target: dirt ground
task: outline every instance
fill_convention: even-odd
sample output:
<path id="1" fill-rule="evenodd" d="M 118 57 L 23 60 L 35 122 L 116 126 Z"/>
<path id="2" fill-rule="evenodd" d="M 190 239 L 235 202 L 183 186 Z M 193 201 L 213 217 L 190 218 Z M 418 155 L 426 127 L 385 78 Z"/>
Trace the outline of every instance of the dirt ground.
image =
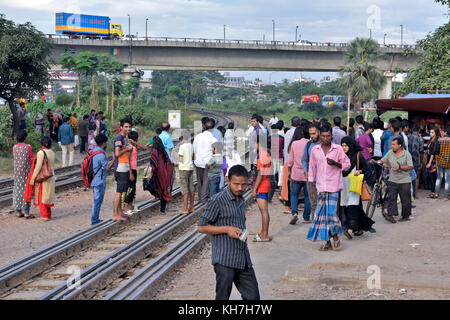
<path id="1" fill-rule="evenodd" d="M 302 223 L 300 218 L 296 225 L 289 225 L 290 216 L 282 213 L 284 207 L 276 200 L 277 194 L 269 208 L 271 219 L 269 232 L 274 241 L 267 243 L 252 243 L 253 236 L 249 237 L 248 244 L 262 299 L 290 300 L 309 299 L 338 299 L 342 300 L 355 299 L 407 300 L 414 299 L 450 299 L 450 270 L 448 266 L 450 259 L 450 201 L 426 199 L 427 192 L 422 190 L 418 194 L 420 199 L 415 201 L 416 207 L 413 211 L 414 220 L 395 224 L 385 221 L 378 208 L 374 215 L 376 234 L 368 233 L 350 240 L 343 238 L 343 246 L 340 251 L 318 252 L 322 242 L 313 242 L 305 238 L 310 225 Z M 184 266 L 171 281 L 164 292 L 159 295 L 157 299 L 209 300 L 215 298 L 215 276 L 211 262 L 211 249 L 209 243 L 199 254 L 197 258 Z M 261 220 L 258 207 L 254 204 L 247 209 L 247 228 L 251 233 L 260 232 Z M 234 286 L 231 299 L 241 299 L 240 295 Z M 374 279 L 379 274 L 379 287 Z"/>

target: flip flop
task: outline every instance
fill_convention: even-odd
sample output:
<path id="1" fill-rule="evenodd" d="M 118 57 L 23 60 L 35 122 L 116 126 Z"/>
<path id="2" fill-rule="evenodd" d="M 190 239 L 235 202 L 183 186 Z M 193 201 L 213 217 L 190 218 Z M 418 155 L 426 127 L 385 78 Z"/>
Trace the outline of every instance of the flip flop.
<path id="1" fill-rule="evenodd" d="M 187 214 L 191 212 L 187 211 L 180 210 L 175 213 L 180 214 Z"/>
<path id="2" fill-rule="evenodd" d="M 22 213 L 16 213 L 16 217 L 20 217 L 18 218 L 24 217 L 24 214 Z"/>
<path id="3" fill-rule="evenodd" d="M 271 239 L 270 236 L 268 240 L 262 240 L 259 235 L 260 234 L 256 234 L 255 239 L 254 237 L 253 242 L 270 242 L 272 241 L 272 237 Z"/>
<path id="4" fill-rule="evenodd" d="M 334 243 L 333 248 L 331 249 L 336 250 L 340 250 L 342 248 L 342 244 L 340 239 L 335 242 Z M 338 245 L 335 244 L 337 243 Z"/>
<path id="5" fill-rule="evenodd" d="M 29 215 L 25 215 L 25 219 L 33 219 L 36 217 L 34 215 L 30 214 Z"/>
<path id="6" fill-rule="evenodd" d="M 328 251 L 333 249 L 330 242 L 330 244 L 329 244 L 328 242 L 317 250 L 322 251 Z"/>
<path id="7" fill-rule="evenodd" d="M 289 223 L 292 225 L 295 225 L 298 219 L 298 216 L 296 215 L 295 214 Z"/>
<path id="8" fill-rule="evenodd" d="M 115 217 L 111 219 L 114 221 L 127 221 L 127 219 L 122 217 Z"/>

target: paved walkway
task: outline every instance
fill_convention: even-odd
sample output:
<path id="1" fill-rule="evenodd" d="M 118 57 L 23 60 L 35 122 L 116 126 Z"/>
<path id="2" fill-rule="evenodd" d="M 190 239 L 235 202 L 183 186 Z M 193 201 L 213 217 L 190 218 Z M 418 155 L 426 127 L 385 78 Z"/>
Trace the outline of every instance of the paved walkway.
<path id="1" fill-rule="evenodd" d="M 256 274 L 262 299 L 430 299 L 450 299 L 450 270 L 447 265 L 450 260 L 450 219 L 449 201 L 426 199 L 427 192 L 421 190 L 419 194 L 420 200 L 416 201 L 417 208 L 413 210 L 414 220 L 395 224 L 385 221 L 378 208 L 374 215 L 376 234 L 366 233 L 362 236 L 348 240 L 344 236 L 342 249 L 338 251 L 321 252 L 317 250 L 323 242 L 313 242 L 305 238 L 310 225 L 301 223 L 301 218 L 296 225 L 289 225 L 290 216 L 282 213 L 283 208 L 275 196 L 273 204 L 269 207 L 271 220 L 269 232 L 274 241 L 267 243 L 252 243 L 253 236 L 249 236 L 248 244 Z M 215 276 L 211 262 L 211 253 L 209 244 L 198 257 L 182 269 L 158 299 L 215 299 Z M 250 233 L 260 232 L 261 220 L 259 211 L 256 205 L 248 207 L 247 220 L 247 228 Z M 380 289 L 368 288 L 367 283 L 375 271 L 380 271 Z M 231 299 L 240 299 L 240 295 L 234 287 Z M 368 282 L 375 286 L 375 281 Z"/>

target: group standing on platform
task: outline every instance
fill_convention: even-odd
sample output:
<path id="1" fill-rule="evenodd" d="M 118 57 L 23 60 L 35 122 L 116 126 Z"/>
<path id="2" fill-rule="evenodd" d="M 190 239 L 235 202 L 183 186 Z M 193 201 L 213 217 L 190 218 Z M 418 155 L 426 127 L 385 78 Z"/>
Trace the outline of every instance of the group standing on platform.
<path id="1" fill-rule="evenodd" d="M 137 190 L 138 176 L 137 156 L 139 150 L 148 150 L 151 155 L 142 184 L 154 197 L 152 201 L 160 201 L 160 212 L 165 213 L 173 197 L 172 192 L 177 168 L 184 206 L 176 213 L 187 214 L 194 212 L 195 190 L 200 203 L 207 204 L 198 223 L 198 231 L 212 235 L 212 258 L 217 281 L 216 299 L 228 299 L 233 281 L 245 299 L 259 299 L 259 291 L 247 245 L 248 232 L 245 226 L 245 193 L 251 185 L 252 196 L 261 214 L 261 230 L 253 238 L 253 242 L 269 242 L 274 239 L 270 234 L 270 204 L 277 191 L 291 225 L 296 225 L 301 214 L 303 224 L 310 224 L 306 239 L 324 242 L 319 251 L 338 250 L 342 248 L 342 236 L 352 239 L 366 232 L 376 233 L 373 220 L 365 215 L 360 191 L 354 191 L 355 182 L 372 188 L 381 175 L 385 174 L 387 189 L 387 211 L 385 218 L 392 223 L 411 220 L 414 200 L 420 187 L 430 190 L 429 198 L 440 199 L 440 188 L 444 184 L 443 199 L 448 200 L 450 189 L 450 127 L 446 124 L 419 125 L 400 118 L 394 118 L 385 123 L 377 116 L 370 124 L 360 116 L 349 120 L 350 128 L 345 128 L 340 117 L 334 117 L 332 126 L 327 119 L 308 120 L 293 116 L 290 129 L 274 113 L 267 128 L 261 115 L 253 114 L 246 134 L 250 161 L 250 171 L 243 166 L 233 123 L 228 124 L 228 128 L 221 127 L 215 128 L 215 119 L 202 117 L 202 131 L 192 139 L 188 131 L 182 132 L 179 141 L 179 151 L 176 153 L 169 122 L 162 123 L 156 130 L 155 136 L 145 145 L 141 145 L 131 118 L 121 119 L 113 141 L 112 160 L 107 160 L 108 130 L 103 113 L 93 110 L 79 120 L 76 113 L 64 117 L 59 109 L 53 111 L 48 108 L 46 117 L 49 123 L 49 135 L 45 135 L 42 110 L 34 119 L 35 129 L 41 133 L 41 148 L 34 156 L 31 146 L 26 143 L 27 131 L 21 126 L 13 151 L 14 159 L 14 177 L 13 206 L 18 217 L 34 218 L 30 212 L 31 202 L 40 208 L 42 222 L 51 219 L 55 195 L 55 153 L 52 149 L 52 141 L 61 144 L 63 165 L 73 165 L 74 145 L 78 139 L 81 153 L 85 153 L 92 173 L 88 182 L 93 191 L 91 225 L 101 223 L 100 213 L 106 190 L 106 174 L 113 169 L 116 190 L 114 198 L 112 221 L 125 221 L 140 210 L 133 205 Z M 401 220 L 399 217 L 398 198 L 401 204 Z M 197 181 L 196 191 L 194 187 L 194 171 Z"/>

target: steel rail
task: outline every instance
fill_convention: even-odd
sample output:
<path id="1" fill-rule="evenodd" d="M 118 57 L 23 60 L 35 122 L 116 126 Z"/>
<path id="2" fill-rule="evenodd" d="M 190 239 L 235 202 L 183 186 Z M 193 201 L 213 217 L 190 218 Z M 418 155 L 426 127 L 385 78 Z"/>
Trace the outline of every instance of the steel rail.
<path id="1" fill-rule="evenodd" d="M 104 300 L 128 300 L 151 299 L 160 288 L 164 281 L 170 274 L 171 271 L 179 267 L 203 245 L 208 235 L 202 234 L 195 230 L 180 240 L 163 254 L 158 257 L 143 268 L 124 284 L 117 288 L 104 298 Z M 251 198 L 251 189 L 244 194 L 245 201 L 248 202 Z"/>
<path id="2" fill-rule="evenodd" d="M 205 205 L 197 202 L 194 212 L 185 215 L 179 214 L 172 217 L 162 224 L 148 231 L 148 232 L 102 259 L 82 272 L 79 281 L 79 286 L 69 286 L 65 283 L 56 288 L 46 295 L 40 298 L 40 300 L 55 300 L 88 299 L 95 295 L 98 291 L 113 281 L 133 267 L 160 247 L 161 247 L 177 234 L 181 233 L 198 218 Z"/>
<path id="3" fill-rule="evenodd" d="M 121 230 L 123 225 L 118 221 L 113 221 L 109 219 L 70 236 L 10 264 L 0 269 L 0 294 L 5 292 L 15 287 L 48 269 L 49 268 L 69 258 L 84 249 L 95 243 L 100 239 L 118 232 Z M 144 212 L 158 205 L 159 201 L 153 202 L 147 201 L 136 206 L 141 210 L 139 214 L 130 217 L 131 222 L 142 218 Z M 180 188 L 175 188 L 172 195 L 177 196 L 180 192 Z"/>

